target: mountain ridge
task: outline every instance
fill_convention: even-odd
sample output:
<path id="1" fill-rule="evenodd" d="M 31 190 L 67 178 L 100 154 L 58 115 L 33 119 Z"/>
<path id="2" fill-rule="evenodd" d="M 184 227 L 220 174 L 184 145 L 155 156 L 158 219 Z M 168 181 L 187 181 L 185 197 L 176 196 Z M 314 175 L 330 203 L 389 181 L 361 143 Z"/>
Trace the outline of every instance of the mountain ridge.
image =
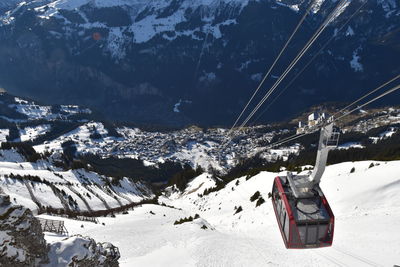
<path id="1" fill-rule="evenodd" d="M 67 1 L 36 1 L 25 3 L 3 16 L 0 34 L 2 44 L 0 66 L 5 70 L 0 76 L 0 85 L 16 95 L 26 95 L 50 103 L 74 103 L 100 110 L 109 118 L 136 122 L 180 126 L 191 124 L 213 125 L 217 124 L 228 125 L 232 123 L 282 46 L 307 6 L 305 1 L 194 1 L 185 0 L 164 2 L 156 1 L 115 2 L 105 1 Z M 363 2 L 353 1 L 326 31 L 316 45 L 294 71 L 299 70 L 310 57 L 332 35 L 336 36 L 331 44 L 285 94 L 261 117 L 261 121 L 288 118 L 297 111 L 313 104 L 329 101 L 347 101 L 360 95 L 373 84 L 377 85 L 398 72 L 398 36 L 399 6 L 391 0 L 369 1 L 342 32 L 336 32 Z M 326 0 L 318 2 L 321 7 L 310 15 L 264 87 L 271 85 L 291 59 L 336 3 Z M 387 104 L 395 103 L 397 97 L 383 102 Z M 297 100 L 287 103 L 288 95 Z M 285 104 L 285 112 L 277 109 Z M 26 74 L 17 79 L 20 73 Z"/>

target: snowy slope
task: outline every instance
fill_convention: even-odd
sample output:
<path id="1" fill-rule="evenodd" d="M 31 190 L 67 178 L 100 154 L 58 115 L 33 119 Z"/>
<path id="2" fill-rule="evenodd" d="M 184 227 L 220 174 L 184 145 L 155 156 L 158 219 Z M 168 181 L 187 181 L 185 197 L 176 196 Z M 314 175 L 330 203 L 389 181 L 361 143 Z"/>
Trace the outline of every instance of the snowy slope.
<path id="1" fill-rule="evenodd" d="M 53 166 L 50 162 L 42 160 L 35 163 L 26 162 L 17 151 L 9 150 L 2 150 L 0 160 L 0 185 L 3 191 L 13 199 L 15 203 L 29 208 L 34 211 L 38 210 L 37 201 L 44 207 L 50 207 L 58 209 L 63 209 L 67 205 L 69 209 L 81 211 L 100 210 L 117 207 L 140 201 L 151 196 L 151 192 L 141 181 L 133 182 L 127 178 L 123 178 L 118 185 L 108 185 L 111 178 L 100 175 L 94 172 L 87 171 L 82 169 L 74 170 L 61 170 Z M 29 176 L 34 176 L 36 180 L 29 179 Z M 23 178 L 17 178 L 18 175 Z M 38 182 L 36 178 L 41 179 Z M 55 193 L 58 190 L 60 194 Z"/>
<path id="2" fill-rule="evenodd" d="M 67 229 L 73 233 L 80 233 L 91 236 L 101 241 L 111 241 L 121 249 L 121 266 L 338 266 L 392 266 L 398 264 L 400 241 L 397 235 L 400 224 L 400 178 L 398 174 L 400 161 L 381 162 L 370 168 L 371 161 L 346 163 L 329 166 L 323 178 L 321 186 L 325 193 L 336 216 L 335 234 L 333 247 L 320 249 L 296 250 L 285 250 L 276 221 L 271 202 L 266 198 L 271 189 L 273 178 L 278 174 L 264 172 L 246 181 L 244 177 L 233 181 L 221 190 L 201 198 L 197 195 L 205 189 L 213 186 L 213 181 L 205 175 L 200 176 L 192 181 L 183 194 L 172 193 L 159 199 L 180 209 L 151 205 L 145 205 L 132 211 L 127 215 L 119 215 L 115 218 L 99 218 L 106 225 L 100 225 L 66 220 Z M 256 208 L 255 203 L 248 200 L 258 190 L 267 202 Z M 192 222 L 174 225 L 174 221 L 198 213 L 200 218 Z M 243 211 L 234 215 L 234 206 L 241 206 Z M 54 241 L 60 238 L 47 234 L 47 240 Z M 351 167 L 355 167 L 355 173 L 350 173 Z M 205 225 L 208 229 L 201 229 Z"/>
<path id="3" fill-rule="evenodd" d="M 23 129 L 20 130 L 20 138 L 21 142 L 23 142 L 36 139 L 37 137 L 46 133 L 50 131 L 51 127 L 49 124 L 43 124 L 45 125 L 41 125 L 34 127 L 27 127 Z"/>

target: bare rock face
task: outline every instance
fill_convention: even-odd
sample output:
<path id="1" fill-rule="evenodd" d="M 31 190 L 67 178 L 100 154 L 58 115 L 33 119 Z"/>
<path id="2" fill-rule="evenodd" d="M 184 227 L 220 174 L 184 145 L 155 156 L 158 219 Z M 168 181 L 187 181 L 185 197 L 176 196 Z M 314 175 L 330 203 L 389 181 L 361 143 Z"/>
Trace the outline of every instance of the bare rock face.
<path id="1" fill-rule="evenodd" d="M 120 257 L 119 249 L 110 243 L 96 243 L 96 241 L 88 237 L 84 237 L 79 235 L 74 236 L 52 244 L 49 253 L 50 262 L 49 266 L 68 266 L 91 267 L 103 266 L 106 267 L 115 267 L 119 266 L 118 260 Z"/>
<path id="2" fill-rule="evenodd" d="M 119 266 L 118 260 L 120 257 L 119 249 L 110 243 L 96 243 L 96 241 L 88 237 L 83 237 L 79 235 L 67 238 L 61 241 L 47 245 L 40 224 L 39 220 L 35 218 L 30 210 L 21 206 L 12 204 L 8 195 L 0 194 L 0 266 L 9 267 L 21 267 L 54 266 L 105 267 L 115 267 Z"/>
<path id="3" fill-rule="evenodd" d="M 35 218 L 30 210 L 21 206 L 15 205 L 10 202 L 10 196 L 1 194 L 0 197 L 0 266 L 11 266 L 15 267 L 24 266 L 37 266 L 48 262 L 47 258 L 48 247 L 44 238 L 39 221 Z"/>

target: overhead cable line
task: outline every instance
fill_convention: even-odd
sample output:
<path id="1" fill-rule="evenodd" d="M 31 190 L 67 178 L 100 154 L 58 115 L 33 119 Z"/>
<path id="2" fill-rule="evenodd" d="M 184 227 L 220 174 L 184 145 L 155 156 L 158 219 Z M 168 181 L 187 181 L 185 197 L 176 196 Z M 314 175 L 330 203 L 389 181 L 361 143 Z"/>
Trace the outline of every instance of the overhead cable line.
<path id="1" fill-rule="evenodd" d="M 291 141 L 301 137 L 307 135 L 307 133 L 302 133 L 300 134 L 295 134 L 278 141 L 272 144 L 267 146 L 266 148 L 268 149 Z"/>
<path id="2" fill-rule="evenodd" d="M 316 0 L 313 0 L 303 16 L 297 25 L 289 38 L 272 64 L 258 86 L 249 100 L 243 109 L 231 128 L 228 134 L 229 135 L 230 133 L 237 124 L 252 101 L 256 95 L 257 93 L 261 88 L 266 80 L 269 76 L 272 70 L 284 52 L 302 24 L 311 10 L 314 6 Z"/>
<path id="3" fill-rule="evenodd" d="M 400 74 L 395 77 L 387 82 L 376 88 L 365 95 L 361 97 L 355 101 L 343 108 L 339 111 L 334 114 L 333 116 L 337 116 L 336 115 L 343 112 L 348 109 L 355 104 L 381 89 L 394 81 L 400 78 Z"/>
<path id="4" fill-rule="evenodd" d="M 285 71 L 271 88 L 266 94 L 263 98 L 248 116 L 245 121 L 241 124 L 239 128 L 244 127 L 247 123 L 254 115 L 257 111 L 279 85 L 282 81 L 297 63 L 308 50 L 315 41 L 318 38 L 328 25 L 339 13 L 344 8 L 347 3 L 347 0 L 341 0 L 334 10 L 332 12 L 324 22 L 318 29 L 303 48 L 300 52 Z"/>
<path id="5" fill-rule="evenodd" d="M 336 122 L 342 119 L 357 110 L 359 110 L 366 106 L 383 97 L 400 89 L 400 84 L 389 89 L 377 96 L 363 104 L 352 109 L 352 110 L 345 112 L 340 116 L 336 118 L 335 118 L 330 122 Z M 310 132 L 297 134 L 287 137 L 282 140 L 280 140 L 271 144 L 266 147 L 266 149 L 269 149 L 278 145 L 282 145 L 283 144 L 297 139 L 301 137 L 315 132 L 319 130 L 324 124 L 324 123 L 319 124 L 321 125 L 317 125 L 317 127 L 313 128 Z M 372 92 L 376 92 L 377 89 L 374 89 L 362 97 L 358 99 L 351 104 L 361 101 L 359 100 L 363 99 L 372 94 Z M 378 88 L 382 88 L 385 85 L 389 84 L 391 82 L 386 82 L 385 84 L 378 87 Z"/>
<path id="6" fill-rule="evenodd" d="M 399 89 L 400 89 L 400 84 L 388 90 L 380 95 L 365 103 L 345 113 L 334 120 L 335 121 L 339 120 L 344 117 L 348 115 L 357 110 L 361 109 L 365 106 L 387 95 Z"/>
<path id="7" fill-rule="evenodd" d="M 330 43 L 336 36 L 336 34 L 335 34 L 331 36 L 331 37 L 308 62 L 296 75 L 288 84 L 269 104 L 260 114 L 252 123 L 253 125 L 261 117 L 284 92 L 291 86 L 294 82 L 309 66 L 321 53 Z M 337 32 L 339 32 L 355 17 L 366 4 L 368 1 L 366 0 L 350 17 L 338 30 Z"/>
<path id="8" fill-rule="evenodd" d="M 247 122 L 253 117 L 255 113 L 267 99 L 281 82 L 291 70 L 308 50 L 315 41 L 325 29 L 333 19 L 335 19 L 347 4 L 349 0 L 341 0 L 331 13 L 328 16 L 313 35 L 291 63 L 284 72 L 279 78 L 276 82 L 269 90 L 263 98 L 248 116 L 244 122 L 239 126 L 239 130 L 243 129 Z M 233 138 L 230 136 L 233 131 L 233 126 L 228 132 L 227 137 L 229 139 L 222 143 L 220 150 L 222 150 L 229 142 Z"/>

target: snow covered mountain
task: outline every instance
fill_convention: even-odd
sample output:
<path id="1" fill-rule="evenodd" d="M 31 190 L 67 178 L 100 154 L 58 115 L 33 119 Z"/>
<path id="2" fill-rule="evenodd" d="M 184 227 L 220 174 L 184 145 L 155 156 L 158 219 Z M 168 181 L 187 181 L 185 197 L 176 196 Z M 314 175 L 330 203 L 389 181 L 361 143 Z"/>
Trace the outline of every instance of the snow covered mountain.
<path id="1" fill-rule="evenodd" d="M 192 123 L 227 125 L 232 123 L 234 118 L 260 80 L 307 7 L 307 1 L 297 0 L 203 0 L 199 1 L 189 0 L 118 1 L 104 0 L 45 0 L 23 2 L 11 8 L 1 16 L 0 37 L 0 86 L 15 94 L 28 96 L 50 103 L 73 103 L 87 106 L 100 111 L 110 118 L 128 121 L 175 125 L 184 125 Z M 372 85 L 378 84 L 398 72 L 399 50 L 399 4 L 393 0 L 370 0 L 343 30 L 339 30 L 360 5 L 362 1 L 353 1 L 333 22 L 307 56 L 305 61 L 331 36 L 336 37 L 292 88 L 283 95 L 262 119 L 285 118 L 312 104 L 329 101 L 345 101 L 355 98 Z M 274 71 L 272 77 L 279 77 L 284 68 L 301 48 L 336 3 L 330 0 L 317 0 L 304 26 L 300 30 L 288 52 Z M 290 93 L 296 101 L 287 105 L 286 98 Z M 398 96 L 385 102 L 396 103 Z M 284 112 L 276 107 L 286 106 Z M 270 78 L 268 85 L 272 84 L 275 78 Z M 298 70 L 307 62 L 300 63 Z"/>

